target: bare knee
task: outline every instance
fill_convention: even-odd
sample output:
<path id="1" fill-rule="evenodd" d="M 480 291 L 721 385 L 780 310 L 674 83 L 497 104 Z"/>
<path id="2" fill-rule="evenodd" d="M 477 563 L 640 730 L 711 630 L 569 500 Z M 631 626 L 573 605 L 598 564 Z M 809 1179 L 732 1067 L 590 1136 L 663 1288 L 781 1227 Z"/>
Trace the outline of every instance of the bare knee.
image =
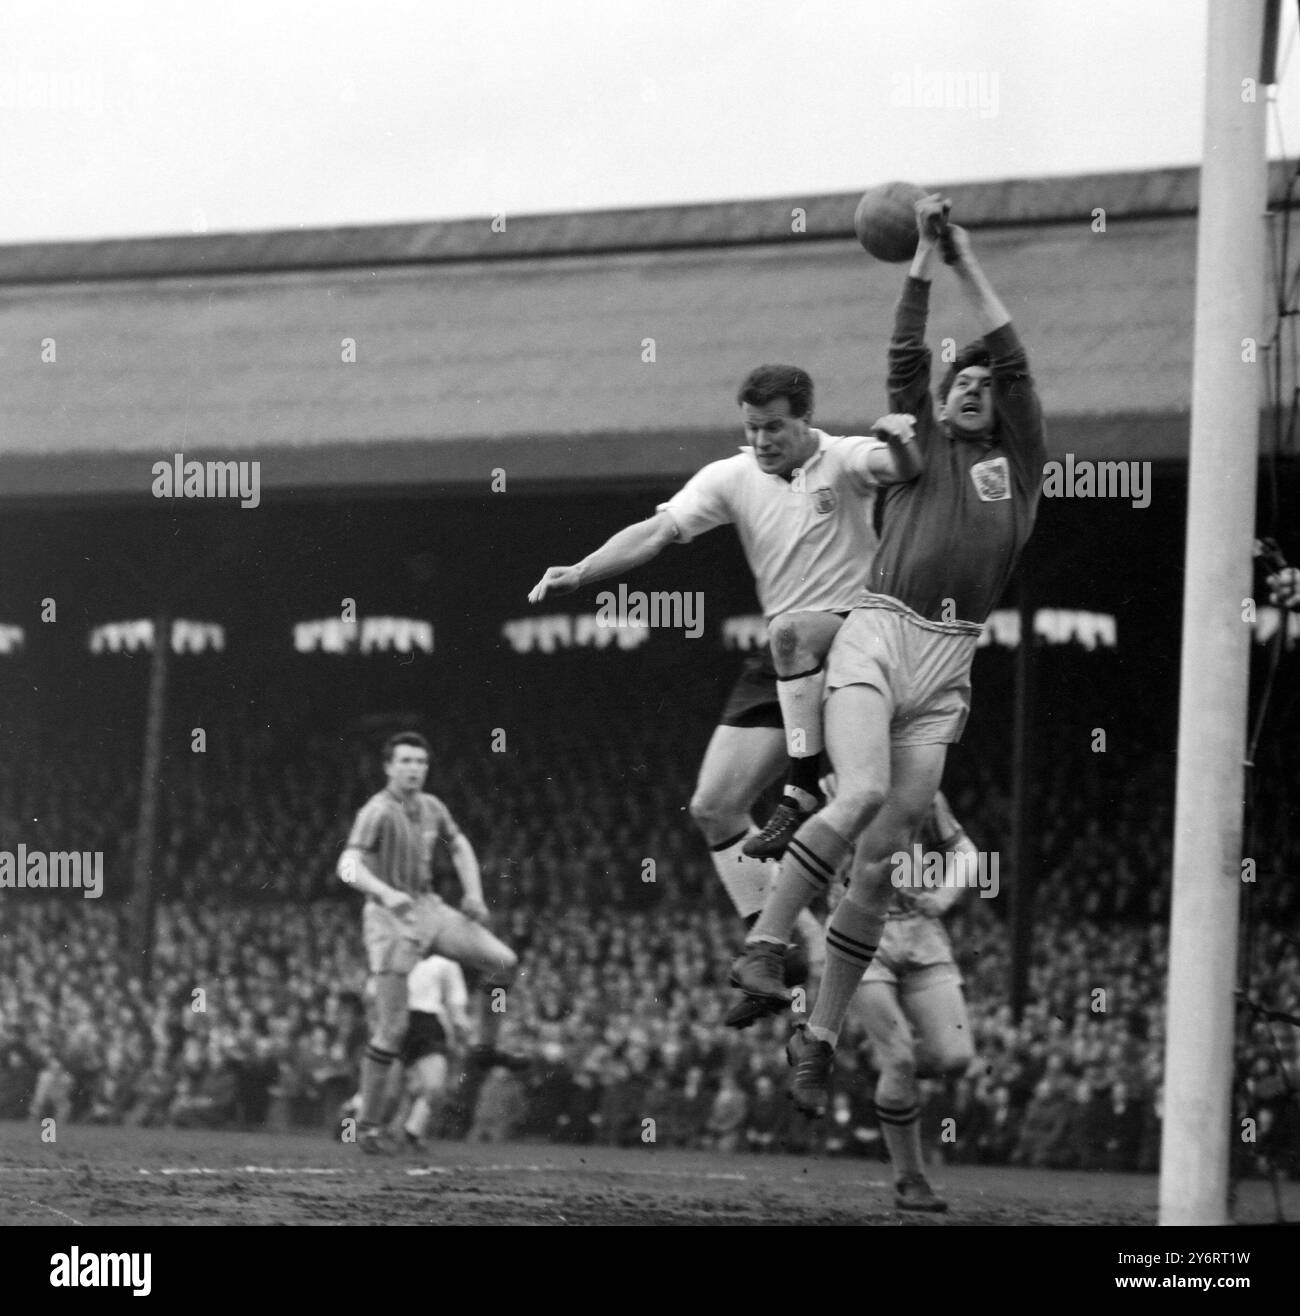
<path id="1" fill-rule="evenodd" d="M 799 630 L 792 618 L 788 616 L 778 616 L 769 623 L 768 636 L 776 666 L 780 670 L 789 668 L 800 658 L 801 640 Z"/>
<path id="2" fill-rule="evenodd" d="M 863 831 L 879 811 L 885 802 L 886 792 L 878 786 L 865 782 L 841 781 L 837 782 L 837 792 L 832 806 L 836 816 L 850 839 L 855 838 Z"/>
<path id="3" fill-rule="evenodd" d="M 897 1012 L 881 1012 L 872 1019 L 868 1027 L 873 1061 L 880 1075 L 890 1075 L 902 1078 L 915 1077 L 916 1068 L 915 1039 L 905 1020 Z"/>
<path id="4" fill-rule="evenodd" d="M 715 797 L 710 793 L 697 789 L 691 799 L 688 807 L 690 815 L 698 827 L 707 831 L 709 824 L 715 820 L 718 814 L 718 806 Z"/>
<path id="5" fill-rule="evenodd" d="M 896 825 L 878 829 L 871 837 L 872 841 L 870 855 L 860 855 L 854 865 L 860 869 L 881 869 L 890 873 L 896 869 L 900 854 L 912 854 L 912 842 L 916 832 L 908 828 L 907 822 L 903 821 Z"/>
<path id="6" fill-rule="evenodd" d="M 936 1046 L 927 1047 L 918 1064 L 918 1071 L 927 1077 L 958 1077 L 966 1073 L 974 1057 L 974 1049 L 967 1034 L 955 1032 L 953 1037 Z"/>
<path id="7" fill-rule="evenodd" d="M 886 1090 L 913 1087 L 917 1081 L 918 1068 L 914 1049 L 909 1045 L 904 1046 L 887 1046 L 877 1051 L 876 1057 L 879 1068 L 879 1085 Z"/>
<path id="8" fill-rule="evenodd" d="M 941 1059 L 941 1072 L 946 1077 L 960 1077 L 968 1071 L 975 1057 L 974 1049 L 967 1041 L 963 1040 L 947 1051 Z"/>
<path id="9" fill-rule="evenodd" d="M 744 807 L 728 795 L 710 788 L 698 788 L 689 803 L 689 812 L 694 822 L 711 844 L 725 838 L 719 833 L 745 829 L 748 821 Z"/>

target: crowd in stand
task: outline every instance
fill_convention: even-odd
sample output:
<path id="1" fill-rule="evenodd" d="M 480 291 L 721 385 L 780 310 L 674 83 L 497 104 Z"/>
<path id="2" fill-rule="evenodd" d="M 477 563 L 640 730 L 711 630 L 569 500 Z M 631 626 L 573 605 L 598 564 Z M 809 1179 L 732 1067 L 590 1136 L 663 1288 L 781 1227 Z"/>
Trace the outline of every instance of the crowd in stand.
<path id="1" fill-rule="evenodd" d="M 374 727 L 333 739 L 244 726 L 169 764 L 160 809 L 155 934 L 148 980 L 137 937 L 140 906 L 129 897 L 135 789 L 104 755 L 81 746 L 39 756 L 0 755 L 0 838 L 20 837 L 31 848 L 104 850 L 106 896 L 0 891 L 0 1118 L 185 1127 L 337 1129 L 367 1034 L 360 906 L 333 873 L 354 810 L 381 784 Z M 531 1058 L 526 1071 L 456 1065 L 435 1135 L 660 1145 L 758 1153 L 817 1148 L 834 1155 L 882 1156 L 872 1105 L 872 1051 L 852 1018 L 841 1043 L 831 1115 L 819 1126 L 791 1117 L 778 1020 L 736 1034 L 721 1024 L 732 995 L 725 976 L 741 932 L 684 809 L 717 697 L 707 690 L 669 722 L 646 704 L 636 716 L 612 716 L 613 696 L 575 678 L 573 696 L 532 708 L 524 698 L 480 727 L 462 715 L 439 718 L 431 788 L 445 799 L 480 855 L 498 932 L 520 953 L 521 973 L 509 1001 L 503 1043 Z M 1159 1152 L 1173 757 L 1118 743 L 1107 754 L 1088 749 L 1093 714 L 1086 706 L 1039 729 L 1039 875 L 1026 1011 L 1012 1020 L 1005 901 L 968 897 L 949 919 L 970 1006 L 977 1055 L 965 1077 L 924 1084 L 926 1144 L 943 1160 L 1085 1169 L 1153 1170 Z M 1238 1031 L 1237 1120 L 1254 1120 L 1254 1141 L 1241 1142 L 1239 1169 L 1255 1172 L 1270 1159 L 1300 1175 L 1300 1029 L 1245 1019 Z M 1296 782 L 1274 786 L 1259 831 L 1275 840 L 1260 868 L 1256 932 L 1249 950 L 1252 992 L 1275 1009 L 1300 1015 L 1300 946 L 1294 938 L 1297 884 L 1282 880 L 1296 856 L 1277 818 Z M 982 848 L 1006 845 L 1011 812 L 1004 734 L 994 719 L 975 720 L 947 783 L 954 806 Z M 506 728 L 505 752 L 489 749 L 493 727 Z"/>
<path id="2" fill-rule="evenodd" d="M 311 905 L 241 908 L 166 906 L 159 910 L 154 989 L 131 975 L 131 923 L 123 907 L 27 904 L 10 920 L 0 947 L 0 1118 L 47 1118 L 145 1126 L 334 1129 L 353 1087 L 365 1030 L 363 963 L 354 904 L 324 899 Z M 882 1149 L 871 1108 L 871 1052 L 859 1025 L 851 1023 L 841 1046 L 836 1096 L 824 1126 L 791 1118 L 777 1022 L 737 1034 L 720 1026 L 730 996 L 724 973 L 737 938 L 732 918 L 713 911 L 604 914 L 577 907 L 562 915 L 517 908 L 503 922 L 524 969 L 508 1007 L 506 1041 L 533 1060 L 523 1073 L 458 1066 L 436 1134 L 502 1141 L 515 1137 L 763 1151 L 821 1148 L 840 1155 L 878 1155 Z M 1153 1169 L 1158 1155 L 1165 946 L 1159 929 L 1082 927 L 1053 919 L 1038 930 L 1029 1007 L 1017 1025 L 1005 1003 L 1006 936 L 986 904 L 972 899 L 952 927 L 967 983 L 977 1054 L 968 1074 L 951 1084 L 925 1083 L 927 1143 L 943 1159 L 1067 1168 Z M 1245 1169 L 1267 1153 L 1295 1166 L 1296 1114 L 1276 1059 L 1294 1084 L 1297 1071 L 1296 1029 L 1260 1024 L 1242 1037 L 1240 1107 L 1258 1124 L 1258 1141 L 1242 1148 Z M 1300 958 L 1275 932 L 1259 942 L 1259 984 L 1281 1008 L 1300 1013 Z"/>

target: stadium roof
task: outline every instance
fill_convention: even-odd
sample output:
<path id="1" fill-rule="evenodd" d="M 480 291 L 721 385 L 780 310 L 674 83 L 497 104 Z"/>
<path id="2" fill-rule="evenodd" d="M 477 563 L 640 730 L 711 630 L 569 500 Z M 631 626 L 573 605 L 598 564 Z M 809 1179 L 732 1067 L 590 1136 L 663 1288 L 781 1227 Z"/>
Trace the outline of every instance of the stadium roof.
<path id="1" fill-rule="evenodd" d="M 260 460 L 264 490 L 487 482 L 497 466 L 513 481 L 673 479 L 732 449 L 737 437 L 733 392 L 743 373 L 765 359 L 803 364 L 818 382 L 818 421 L 834 432 L 860 430 L 885 409 L 883 370 L 890 317 L 903 270 L 868 259 L 851 237 L 855 196 L 845 195 L 567 215 L 469 219 L 443 223 L 0 247 L 0 494 L 148 493 L 154 461 L 222 456 Z M 958 185 L 946 189 L 1026 341 L 1048 413 L 1052 454 L 1184 459 L 1189 408 L 1198 171 L 1178 170 Z M 930 341 L 973 336 L 970 318 L 942 274 L 936 282 Z M 1270 179 L 1275 202 L 1288 183 L 1280 165 Z"/>

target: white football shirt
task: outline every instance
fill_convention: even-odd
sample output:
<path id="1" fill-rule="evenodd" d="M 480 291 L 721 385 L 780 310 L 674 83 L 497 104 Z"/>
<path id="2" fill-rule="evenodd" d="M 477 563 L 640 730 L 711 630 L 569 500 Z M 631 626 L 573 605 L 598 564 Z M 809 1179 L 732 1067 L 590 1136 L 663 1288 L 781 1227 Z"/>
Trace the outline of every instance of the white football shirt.
<path id="1" fill-rule="evenodd" d="M 717 526 L 734 523 L 754 579 L 760 604 L 767 618 L 790 611 L 851 611 L 867 582 L 877 542 L 872 523 L 872 499 L 878 484 L 851 469 L 866 448 L 887 447 L 881 440 L 863 436 L 835 437 L 813 428 L 820 446 L 792 481 L 762 471 L 748 446 L 735 455 L 706 465 L 675 495 L 656 509 L 671 516 L 684 543 Z"/>
<path id="2" fill-rule="evenodd" d="M 448 1035 L 452 1035 L 454 1026 L 465 1024 L 468 994 L 462 970 L 457 963 L 447 958 L 434 955 L 421 960 L 408 974 L 408 1001 L 410 1010 L 437 1015 Z"/>

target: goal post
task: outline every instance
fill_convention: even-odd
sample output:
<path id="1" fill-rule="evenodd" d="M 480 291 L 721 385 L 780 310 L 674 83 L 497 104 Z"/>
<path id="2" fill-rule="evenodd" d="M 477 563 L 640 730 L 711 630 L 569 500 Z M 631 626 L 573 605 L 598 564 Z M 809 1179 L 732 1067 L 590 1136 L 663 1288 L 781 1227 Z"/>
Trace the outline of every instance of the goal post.
<path id="1" fill-rule="evenodd" d="M 1251 632 L 1243 602 L 1251 593 L 1261 379 L 1245 341 L 1263 337 L 1267 175 L 1265 121 L 1267 90 L 1260 78 L 1267 0 L 1209 0 L 1204 137 L 1197 240 L 1194 353 L 1172 893 L 1159 1208 L 1160 1224 L 1222 1224 L 1227 1220 L 1237 947 L 1241 880 L 1244 768 Z"/>

